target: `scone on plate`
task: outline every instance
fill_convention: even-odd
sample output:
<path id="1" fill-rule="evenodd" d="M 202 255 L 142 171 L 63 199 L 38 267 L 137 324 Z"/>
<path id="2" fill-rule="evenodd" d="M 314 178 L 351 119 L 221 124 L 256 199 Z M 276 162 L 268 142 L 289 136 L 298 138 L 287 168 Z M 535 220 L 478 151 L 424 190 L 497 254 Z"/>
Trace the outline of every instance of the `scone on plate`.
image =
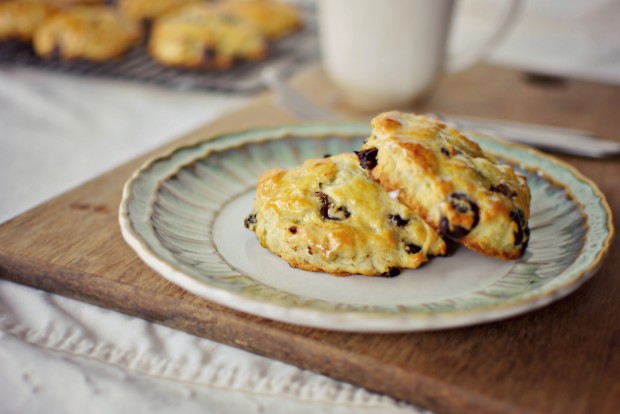
<path id="1" fill-rule="evenodd" d="M 280 169 L 268 170 L 259 177 L 256 196 L 251 213 L 245 220 L 246 227 L 255 232 L 262 246 L 286 260 L 291 266 L 311 271 L 321 271 L 337 275 L 348 275 L 352 274 L 396 276 L 402 268 L 416 268 L 428 260 L 428 256 L 445 255 L 446 243 L 434 230 L 405 206 L 393 199 L 359 166 L 357 157 L 352 152 L 326 158 L 306 161 L 303 165 L 287 171 Z"/>
<path id="2" fill-rule="evenodd" d="M 298 10 L 293 6 L 277 0 L 227 0 L 223 2 L 221 7 L 228 12 L 255 25 L 268 39 L 276 39 L 302 28 L 302 21 Z"/>
<path id="3" fill-rule="evenodd" d="M 33 44 L 36 52 L 41 57 L 48 58 L 57 56 L 65 60 L 83 59 L 97 62 L 118 58 L 141 39 L 141 28 L 139 24 L 121 14 L 112 8 L 104 6 L 81 6 L 61 11 L 46 19 L 34 34 Z"/>
<path id="4" fill-rule="evenodd" d="M 475 143 L 440 121 L 430 117 L 393 111 L 378 115 L 372 122 L 372 134 L 358 153 L 361 165 L 388 191 L 398 191 L 398 200 L 414 211 L 443 235 L 453 239 L 482 254 L 506 260 L 520 258 L 525 250 L 529 239 L 530 192 L 524 176 L 515 172 L 510 166 L 498 163 L 491 155 L 487 154 Z"/>
<path id="5" fill-rule="evenodd" d="M 151 20 L 166 13 L 192 3 L 196 3 L 204 0 L 119 0 L 117 6 L 121 12 L 135 20 Z"/>
<path id="6" fill-rule="evenodd" d="M 49 16 L 57 10 L 56 6 L 38 1 L 15 1 L 0 2 L 0 40 L 7 40 L 11 39 L 25 41 L 27 42 L 31 40 L 37 27 Z"/>
<path id="7" fill-rule="evenodd" d="M 164 65 L 196 69 L 205 68 L 225 69 L 230 67 L 237 61 L 250 61 L 262 59 L 267 55 L 267 44 L 263 35 L 250 24 L 226 12 L 221 11 L 216 5 L 202 4 L 197 4 L 181 8 L 156 19 L 153 26 L 149 43 L 149 53 L 156 60 Z"/>

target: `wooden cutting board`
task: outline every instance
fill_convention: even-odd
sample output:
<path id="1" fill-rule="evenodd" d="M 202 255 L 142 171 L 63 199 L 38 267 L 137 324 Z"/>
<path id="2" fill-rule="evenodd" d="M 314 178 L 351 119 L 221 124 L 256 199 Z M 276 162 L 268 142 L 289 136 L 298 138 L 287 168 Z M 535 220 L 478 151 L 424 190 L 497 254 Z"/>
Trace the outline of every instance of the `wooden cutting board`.
<path id="1" fill-rule="evenodd" d="M 161 278 L 141 262 L 120 236 L 117 213 L 123 183 L 150 155 L 131 162 L 50 201 L 0 226 L 0 277 L 106 307 L 300 366 L 440 412 L 491 412 L 620 413 L 620 256 L 612 252 L 597 276 L 568 298 L 529 314 L 481 326 L 422 333 L 380 334 L 339 333 L 288 325 L 241 313 L 196 297 Z M 485 116 L 590 129 L 609 138 L 620 138 L 620 87 L 529 76 L 511 70 L 482 66 L 463 74 L 444 78 L 433 95 L 415 110 Z M 210 137 L 216 133 L 248 127 L 294 122 L 295 118 L 274 106 L 270 95 L 261 96 L 246 107 L 171 143 L 169 147 Z M 616 217 L 620 216 L 620 194 L 617 190 L 620 165 L 618 159 L 601 161 L 567 157 L 563 158 L 595 181 L 607 196 Z M 319 102 L 343 110 L 319 70 L 297 80 L 296 85 Z M 370 115 L 346 113 L 367 120 Z"/>

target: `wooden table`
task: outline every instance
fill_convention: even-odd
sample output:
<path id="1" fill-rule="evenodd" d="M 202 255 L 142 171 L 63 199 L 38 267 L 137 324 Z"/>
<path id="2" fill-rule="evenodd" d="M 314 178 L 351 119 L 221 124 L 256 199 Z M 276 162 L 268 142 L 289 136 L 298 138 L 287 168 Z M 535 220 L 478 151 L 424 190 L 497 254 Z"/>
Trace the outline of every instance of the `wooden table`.
<path id="1" fill-rule="evenodd" d="M 507 320 L 480 326 L 424 333 L 378 334 L 341 333 L 298 327 L 247 315 L 203 300 L 165 281 L 141 262 L 120 236 L 117 213 L 123 183 L 148 156 L 141 157 L 0 226 L 0 277 L 110 308 L 303 367 L 440 412 L 493 412 L 620 413 L 620 257 L 612 252 L 598 274 L 574 294 L 543 309 Z M 543 78 L 489 66 L 481 66 L 464 73 L 442 79 L 433 95 L 414 109 L 420 112 L 433 111 L 540 123 L 591 130 L 605 137 L 620 140 L 620 87 L 584 82 Z M 168 147 L 199 140 L 230 129 L 292 122 L 296 119 L 272 105 L 271 95 L 260 96 L 247 107 L 172 143 Z M 620 193 L 618 189 L 620 166 L 619 159 L 599 160 L 561 157 L 596 182 L 606 196 L 616 217 L 620 217 Z M 342 110 L 320 71 L 298 79 L 296 85 L 318 101 Z M 348 113 L 352 116 L 369 119 L 369 115 Z"/>

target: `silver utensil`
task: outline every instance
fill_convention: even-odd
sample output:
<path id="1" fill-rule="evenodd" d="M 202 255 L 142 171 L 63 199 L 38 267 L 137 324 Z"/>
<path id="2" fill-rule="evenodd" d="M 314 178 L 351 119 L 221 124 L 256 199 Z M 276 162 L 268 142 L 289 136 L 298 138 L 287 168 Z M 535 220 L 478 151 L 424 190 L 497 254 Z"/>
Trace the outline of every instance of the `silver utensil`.
<path id="1" fill-rule="evenodd" d="M 620 155 L 620 142 L 604 139 L 588 131 L 534 124 L 512 122 L 481 118 L 433 114 L 451 126 L 465 131 L 470 130 L 495 136 L 546 150 L 560 153 L 592 158 L 601 158 Z M 262 70 L 261 77 L 263 83 L 275 93 L 278 104 L 285 110 L 302 119 L 312 121 L 323 121 L 338 120 L 338 115 L 333 112 L 319 106 L 291 87 L 284 80 L 278 67 L 270 66 Z"/>
<path id="2" fill-rule="evenodd" d="M 446 116 L 438 115 L 446 123 L 461 130 L 472 130 L 550 151 L 593 158 L 603 158 L 620 154 L 620 142 L 604 139 L 588 131 L 534 124 L 504 121 L 483 118 Z"/>

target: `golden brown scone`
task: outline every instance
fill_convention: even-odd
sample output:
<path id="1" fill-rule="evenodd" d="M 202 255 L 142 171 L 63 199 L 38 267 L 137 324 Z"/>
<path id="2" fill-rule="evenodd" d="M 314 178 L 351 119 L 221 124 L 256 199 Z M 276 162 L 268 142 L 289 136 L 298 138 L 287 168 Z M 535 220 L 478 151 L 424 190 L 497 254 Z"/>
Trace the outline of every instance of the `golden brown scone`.
<path id="1" fill-rule="evenodd" d="M 121 12 L 135 20 L 150 20 L 169 12 L 192 3 L 197 3 L 204 0 L 119 0 L 117 4 L 118 7 Z"/>
<path id="2" fill-rule="evenodd" d="M 34 47 L 37 54 L 42 57 L 47 58 L 57 55 L 61 58 L 66 60 L 81 59 L 95 61 L 104 61 L 118 57 L 139 41 L 141 37 L 141 29 L 139 24 L 110 8 L 103 6 L 88 7 L 84 6 L 64 10 L 55 14 L 44 22 L 36 31 L 34 37 Z"/>
<path id="3" fill-rule="evenodd" d="M 104 4 L 107 0 L 27 0 L 30 1 L 48 4 L 63 7 L 68 7 L 82 5 L 100 5 Z"/>
<path id="4" fill-rule="evenodd" d="M 406 207 L 390 197 L 358 164 L 358 159 L 352 152 L 326 158 L 306 161 L 303 165 L 290 170 L 274 169 L 267 171 L 260 176 L 252 212 L 245 220 L 246 227 L 255 232 L 262 246 L 280 256 L 292 266 L 311 271 L 321 271 L 337 275 L 353 274 L 392 276 L 398 275 L 400 268 L 415 268 L 426 262 L 429 255 L 443 255 L 446 251 L 446 243 L 433 229 Z"/>
<path id="5" fill-rule="evenodd" d="M 197 4 L 184 7 L 167 14 L 155 20 L 152 30 L 149 45 L 149 52 L 154 59 L 163 64 L 171 66 L 190 68 L 206 68 L 225 69 L 230 67 L 237 61 L 250 61 L 262 59 L 266 56 L 267 50 L 266 40 L 253 26 L 242 20 L 225 12 L 220 11 L 218 7 L 206 4 Z"/>
<path id="6" fill-rule="evenodd" d="M 302 27 L 302 21 L 299 13 L 297 9 L 289 4 L 274 0 L 228 0 L 222 3 L 222 8 L 238 17 L 250 22 L 258 28 L 267 38 L 272 39 L 278 38 L 297 30 Z"/>
<path id="7" fill-rule="evenodd" d="M 58 9 L 52 5 L 40 2 L 32 1 L 10 1 L 6 2 L 0 2 L 0 40 L 14 39 L 18 40 L 27 41 L 31 40 L 36 29 L 46 18 L 55 12 Z"/>
<path id="8" fill-rule="evenodd" d="M 381 114 L 372 120 L 373 132 L 358 154 L 361 165 L 388 191 L 398 191 L 398 199 L 418 214 L 443 235 L 451 238 L 484 255 L 509 260 L 521 257 L 526 248 L 529 238 L 530 193 L 525 177 L 517 173 L 509 166 L 497 163 L 493 157 L 484 153 L 478 145 L 436 119 L 423 116 L 394 111 Z"/>

